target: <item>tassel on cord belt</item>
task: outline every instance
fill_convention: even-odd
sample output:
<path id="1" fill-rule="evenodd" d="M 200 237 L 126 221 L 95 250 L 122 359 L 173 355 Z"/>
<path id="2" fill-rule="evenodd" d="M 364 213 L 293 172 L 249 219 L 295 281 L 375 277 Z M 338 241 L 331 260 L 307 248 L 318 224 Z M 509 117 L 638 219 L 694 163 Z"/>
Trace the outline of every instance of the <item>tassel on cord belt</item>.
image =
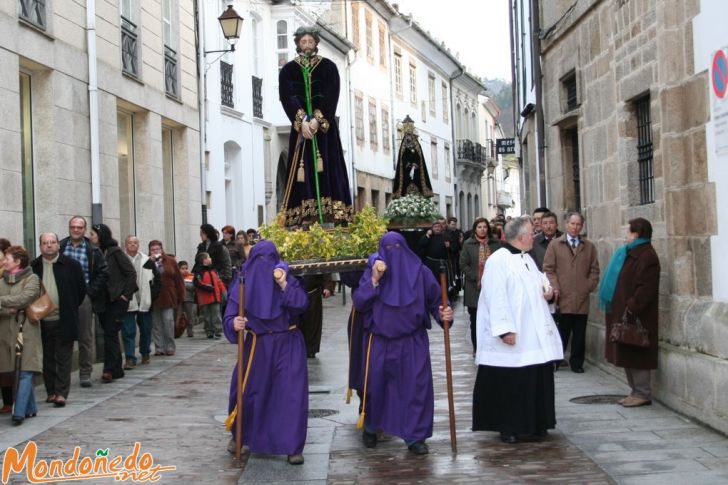
<path id="1" fill-rule="evenodd" d="M 351 322 L 349 332 L 350 337 L 349 340 L 349 377 L 351 374 L 351 369 L 352 347 L 352 343 L 354 336 L 354 328 L 356 313 L 355 307 L 352 306 L 351 318 Z M 346 404 L 350 404 L 352 393 L 350 378 L 349 379 L 349 386 L 347 387 L 346 398 Z"/>
<path id="2" fill-rule="evenodd" d="M 363 396 L 361 413 L 357 422 L 357 429 L 360 429 L 364 427 L 365 419 L 366 403 L 367 395 L 368 379 L 370 360 L 371 347 L 373 334 L 371 332 L 369 335 L 367 349 L 366 360 L 366 364 Z"/>

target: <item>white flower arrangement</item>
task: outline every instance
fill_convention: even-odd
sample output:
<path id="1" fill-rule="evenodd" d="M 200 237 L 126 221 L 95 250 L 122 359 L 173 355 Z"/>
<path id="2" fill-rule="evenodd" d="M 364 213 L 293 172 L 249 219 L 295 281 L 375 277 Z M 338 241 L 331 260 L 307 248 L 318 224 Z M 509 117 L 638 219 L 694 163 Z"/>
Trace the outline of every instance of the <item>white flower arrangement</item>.
<path id="1" fill-rule="evenodd" d="M 440 216 L 439 212 L 431 199 L 422 196 L 418 194 L 411 194 L 400 198 L 394 199 L 390 202 L 385 210 L 384 216 L 391 220 L 407 220 L 432 221 L 438 219 Z"/>

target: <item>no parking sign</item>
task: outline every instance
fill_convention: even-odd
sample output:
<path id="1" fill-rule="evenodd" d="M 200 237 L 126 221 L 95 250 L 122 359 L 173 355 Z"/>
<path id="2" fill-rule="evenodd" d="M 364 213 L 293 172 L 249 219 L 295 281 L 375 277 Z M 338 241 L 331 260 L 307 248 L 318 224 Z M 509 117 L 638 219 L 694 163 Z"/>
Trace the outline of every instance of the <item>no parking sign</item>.
<path id="1" fill-rule="evenodd" d="M 724 47 L 716 51 L 712 56 L 712 60 L 710 69 L 711 99 L 712 110 L 711 115 L 714 133 L 715 149 L 717 155 L 728 155 L 728 59 L 726 55 L 727 48 Z"/>

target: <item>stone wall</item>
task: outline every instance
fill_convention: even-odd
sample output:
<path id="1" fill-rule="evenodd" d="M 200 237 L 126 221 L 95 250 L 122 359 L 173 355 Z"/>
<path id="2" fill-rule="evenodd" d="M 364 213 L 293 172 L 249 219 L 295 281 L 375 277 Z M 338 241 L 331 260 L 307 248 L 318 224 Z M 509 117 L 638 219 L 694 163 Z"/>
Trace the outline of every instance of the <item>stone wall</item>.
<path id="1" fill-rule="evenodd" d="M 45 231 L 56 231 L 62 236 L 66 234 L 68 218 L 74 214 L 91 215 L 91 179 L 87 41 L 85 0 L 59 1 L 49 2 L 47 27 L 44 32 L 19 19 L 17 0 L 0 3 L 0 114 L 0 178 L 9 189 L 0 191 L 0 224 L 2 235 L 15 243 L 29 239 L 23 231 L 22 177 L 19 76 L 20 71 L 30 74 L 31 85 L 35 222 L 35 234 Z M 201 220 L 199 178 L 199 129 L 192 1 L 178 0 L 175 31 L 179 37 L 179 100 L 165 95 L 161 10 L 160 0 L 139 2 L 139 39 L 140 79 L 132 79 L 121 72 L 120 13 L 118 0 L 96 0 L 100 175 L 104 222 L 118 235 L 120 215 L 117 151 L 117 111 L 120 107 L 136 116 L 134 127 L 137 231 L 144 245 L 149 239 L 162 237 L 159 227 L 172 221 L 164 221 L 160 188 L 155 185 L 161 165 L 161 125 L 172 127 L 176 134 L 174 166 L 175 180 L 175 226 L 178 253 L 190 257 L 198 241 L 198 227 Z"/>
<path id="2" fill-rule="evenodd" d="M 542 44 L 543 85 L 546 140 L 548 206 L 560 212 L 574 204 L 569 192 L 571 155 L 563 137 L 566 129 L 577 128 L 579 136 L 579 159 L 582 209 L 586 216 L 588 237 L 598 245 L 601 268 L 605 267 L 615 248 L 622 244 L 628 220 L 638 216 L 648 218 L 654 226 L 653 243 L 660 257 L 662 269 L 660 293 L 660 364 L 654 380 L 658 399 L 723 431 L 728 431 L 725 390 L 728 379 L 728 304 L 712 300 L 711 267 L 710 236 L 717 232 L 716 215 L 718 210 L 714 185 L 708 181 L 705 124 L 709 119 L 708 72 L 694 72 L 692 19 L 699 13 L 699 0 L 580 0 L 575 3 L 540 1 L 545 35 Z M 649 94 L 653 146 L 654 202 L 641 205 L 638 184 L 636 99 Z M 589 358 L 620 375 L 621 371 L 603 362 L 604 320 L 593 296 L 588 335 Z M 578 105 L 574 110 L 566 107 L 564 81 L 572 72 L 576 76 Z"/>

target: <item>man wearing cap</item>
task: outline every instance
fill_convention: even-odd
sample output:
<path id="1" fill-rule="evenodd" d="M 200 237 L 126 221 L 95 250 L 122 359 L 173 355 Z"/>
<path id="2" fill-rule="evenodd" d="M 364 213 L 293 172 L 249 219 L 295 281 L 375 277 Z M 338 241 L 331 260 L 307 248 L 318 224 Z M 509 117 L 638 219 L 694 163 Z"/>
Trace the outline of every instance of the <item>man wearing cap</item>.
<path id="1" fill-rule="evenodd" d="M 282 210 L 285 226 L 297 226 L 315 223 L 345 223 L 351 220 L 353 213 L 348 177 L 336 119 L 336 111 L 340 89 L 339 71 L 333 61 L 318 55 L 319 33 L 314 27 L 300 27 L 293 35 L 298 55 L 291 61 L 284 65 L 279 74 L 279 94 L 282 105 L 292 124 L 289 140 L 287 182 L 284 193 Z"/>

